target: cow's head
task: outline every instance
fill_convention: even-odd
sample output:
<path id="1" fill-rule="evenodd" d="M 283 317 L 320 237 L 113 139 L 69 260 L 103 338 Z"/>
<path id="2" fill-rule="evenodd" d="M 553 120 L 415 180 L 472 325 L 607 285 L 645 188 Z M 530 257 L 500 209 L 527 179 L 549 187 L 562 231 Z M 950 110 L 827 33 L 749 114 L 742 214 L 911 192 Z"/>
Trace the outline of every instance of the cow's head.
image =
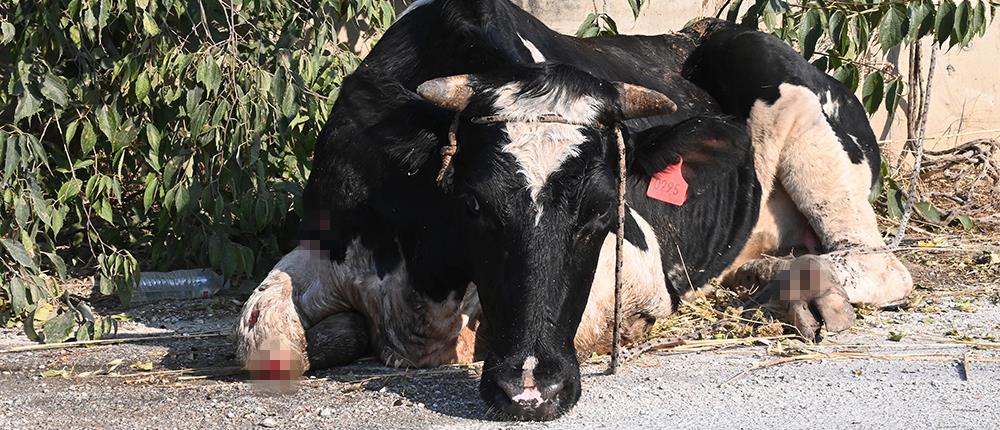
<path id="1" fill-rule="evenodd" d="M 463 230 L 466 237 L 485 318 L 487 356 L 480 388 L 482 399 L 517 419 L 553 419 L 575 405 L 580 395 L 580 372 L 573 341 L 588 299 L 602 244 L 616 225 L 617 155 L 616 131 L 623 120 L 672 112 L 673 104 L 665 95 L 637 86 L 605 81 L 569 66 L 542 64 L 492 74 L 455 76 L 427 81 L 417 90 L 427 101 L 460 114 L 456 135 L 459 150 L 453 161 L 452 191 L 466 207 Z M 549 114 L 573 124 L 535 120 Z"/>

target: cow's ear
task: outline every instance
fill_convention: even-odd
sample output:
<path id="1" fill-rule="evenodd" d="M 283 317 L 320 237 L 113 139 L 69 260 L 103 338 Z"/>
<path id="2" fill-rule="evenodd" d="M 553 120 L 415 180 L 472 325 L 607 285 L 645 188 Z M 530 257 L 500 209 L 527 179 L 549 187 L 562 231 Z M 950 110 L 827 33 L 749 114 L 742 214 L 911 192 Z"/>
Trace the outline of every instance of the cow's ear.
<path id="1" fill-rule="evenodd" d="M 472 79 L 471 75 L 456 75 L 447 77 L 438 78 L 427 81 L 418 86 L 417 93 L 425 100 L 439 107 L 457 112 L 464 110 L 474 93 L 471 83 Z"/>
<path id="2" fill-rule="evenodd" d="M 747 165 L 752 159 L 751 141 L 746 125 L 734 120 L 715 117 L 695 117 L 672 126 L 653 127 L 634 136 L 634 152 L 630 169 L 649 177 L 683 161 L 681 172 L 685 180 L 694 191 L 726 176 L 727 172 Z"/>
<path id="3" fill-rule="evenodd" d="M 659 92 L 643 87 L 631 84 L 619 82 L 615 82 L 614 85 L 619 94 L 619 102 L 625 119 L 635 119 L 669 114 L 676 111 L 676 104 L 667 96 Z"/>

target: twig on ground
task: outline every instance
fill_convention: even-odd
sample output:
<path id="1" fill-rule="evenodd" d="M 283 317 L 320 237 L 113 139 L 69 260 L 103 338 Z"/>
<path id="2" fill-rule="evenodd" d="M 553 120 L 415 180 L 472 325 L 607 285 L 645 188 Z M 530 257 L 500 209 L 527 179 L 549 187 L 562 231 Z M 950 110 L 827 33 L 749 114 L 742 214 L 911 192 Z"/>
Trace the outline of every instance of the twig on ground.
<path id="1" fill-rule="evenodd" d="M 61 349 L 92 346 L 142 342 L 158 340 L 181 339 L 191 339 L 228 336 L 230 333 L 214 332 L 203 332 L 201 333 L 182 334 L 159 336 L 153 336 L 129 338 L 109 339 L 95 340 L 33 345 L 11 348 L 4 350 L 0 350 L 0 354 L 16 353 L 34 351 Z"/>
<path id="2" fill-rule="evenodd" d="M 963 357 L 962 364 L 964 378 L 967 382 L 971 380 L 971 373 L 970 356 L 972 351 L 966 351 Z"/>
<path id="3" fill-rule="evenodd" d="M 963 357 L 959 358 L 948 354 L 911 354 L 899 353 L 883 354 L 858 351 L 836 351 L 834 352 L 812 352 L 794 356 L 784 357 L 755 364 L 731 377 L 718 386 L 721 388 L 755 371 L 762 369 L 790 363 L 820 360 L 877 360 L 890 361 L 894 360 L 909 361 L 948 361 L 952 362 L 959 360 L 966 372 L 966 380 L 968 380 L 968 370 L 971 362 L 1000 362 L 1000 359 L 980 358 L 970 357 L 970 351 L 966 351 Z"/>

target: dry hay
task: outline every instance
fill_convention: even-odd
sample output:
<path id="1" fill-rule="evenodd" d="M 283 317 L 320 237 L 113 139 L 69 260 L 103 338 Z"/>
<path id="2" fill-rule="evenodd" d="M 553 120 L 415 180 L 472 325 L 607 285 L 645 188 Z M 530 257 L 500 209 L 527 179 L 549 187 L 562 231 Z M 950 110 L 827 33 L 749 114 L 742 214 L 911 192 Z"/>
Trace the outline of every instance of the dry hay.
<path id="1" fill-rule="evenodd" d="M 952 148 L 939 151 L 924 150 L 925 157 L 921 169 L 920 182 L 917 186 L 918 195 L 934 204 L 942 213 L 943 225 L 950 225 L 958 216 L 965 215 L 973 219 L 982 231 L 1000 233 L 1000 171 L 1000 139 L 977 139 Z"/>

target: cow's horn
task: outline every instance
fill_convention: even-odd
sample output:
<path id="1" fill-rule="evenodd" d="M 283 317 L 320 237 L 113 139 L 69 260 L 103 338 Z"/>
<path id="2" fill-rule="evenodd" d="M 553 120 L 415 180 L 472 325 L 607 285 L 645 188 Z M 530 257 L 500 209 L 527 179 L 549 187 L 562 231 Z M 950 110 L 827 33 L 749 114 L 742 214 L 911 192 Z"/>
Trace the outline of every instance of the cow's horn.
<path id="1" fill-rule="evenodd" d="M 677 108 L 675 103 L 667 96 L 659 92 L 639 86 L 626 83 L 617 82 L 615 85 L 618 90 L 623 114 L 626 119 L 631 119 L 662 115 L 673 113 Z"/>
<path id="2" fill-rule="evenodd" d="M 474 92 L 469 84 L 470 80 L 469 75 L 457 75 L 453 76 L 434 79 L 425 82 L 418 86 L 417 91 L 420 96 L 431 103 L 442 108 L 457 112 L 462 111 L 467 105 Z"/>

